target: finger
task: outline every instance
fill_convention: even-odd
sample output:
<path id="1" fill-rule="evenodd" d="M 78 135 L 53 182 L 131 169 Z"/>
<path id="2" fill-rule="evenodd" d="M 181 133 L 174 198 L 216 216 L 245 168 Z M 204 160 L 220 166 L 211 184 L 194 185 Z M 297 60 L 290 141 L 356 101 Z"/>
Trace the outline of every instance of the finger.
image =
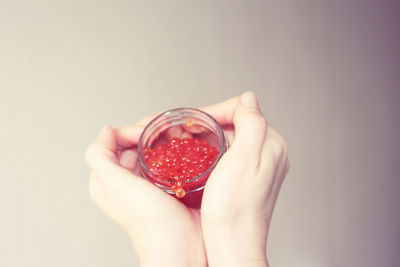
<path id="1" fill-rule="evenodd" d="M 86 160 L 91 168 L 92 172 L 94 172 L 106 194 L 117 195 L 121 195 L 126 193 L 128 188 L 132 188 L 133 183 L 136 189 L 140 190 L 141 185 L 145 180 L 134 174 L 129 170 L 120 166 L 115 157 L 115 155 L 110 155 L 111 152 L 98 144 L 94 143 L 87 148 L 86 155 Z"/>
<path id="2" fill-rule="evenodd" d="M 119 165 L 116 156 L 117 149 L 116 148 L 116 140 L 114 130 L 110 127 L 106 126 L 108 127 L 104 127 L 100 134 L 95 143 L 91 144 L 87 149 L 85 154 L 85 158 L 90 167 L 95 173 L 107 176 L 107 174 L 111 174 L 111 175 L 115 172 L 120 172 L 121 167 Z"/>
<path id="3" fill-rule="evenodd" d="M 228 141 L 228 145 L 231 146 L 233 142 L 235 135 L 234 130 L 234 126 L 232 125 L 225 125 L 227 126 L 223 126 L 224 133 L 227 141 Z"/>
<path id="4" fill-rule="evenodd" d="M 112 173 L 112 172 L 120 167 L 116 159 L 116 158 L 115 154 L 114 154 L 102 146 L 97 143 L 92 143 L 94 144 L 89 145 L 86 151 L 85 156 L 86 161 L 91 169 L 95 172 L 101 174 Z"/>
<path id="5" fill-rule="evenodd" d="M 117 147 L 115 135 L 114 130 L 109 126 L 105 126 L 100 132 L 96 140 L 96 144 L 97 143 L 101 146 L 102 146 L 106 149 L 114 153 L 116 153 L 117 149 Z"/>
<path id="6" fill-rule="evenodd" d="M 177 137 L 175 138 L 179 138 L 181 137 L 184 130 L 183 129 L 180 124 L 175 126 L 171 126 L 169 129 L 168 127 L 165 133 L 167 141 L 168 140 Z"/>
<path id="7" fill-rule="evenodd" d="M 239 100 L 239 97 L 234 97 L 223 102 L 199 108 L 203 111 L 209 114 L 213 117 L 222 125 L 228 125 L 233 123 L 233 116 L 235 108 Z"/>
<path id="8" fill-rule="evenodd" d="M 156 113 L 158 114 L 153 114 L 144 118 L 143 118 L 135 123 L 137 124 L 135 125 L 144 126 L 145 126 L 157 116 L 161 113 Z"/>
<path id="9" fill-rule="evenodd" d="M 209 130 L 203 126 L 198 124 L 196 124 L 192 122 L 189 119 L 189 123 L 182 124 L 182 127 L 184 130 L 185 131 L 192 134 L 199 134 L 204 132 L 208 132 Z"/>
<path id="10" fill-rule="evenodd" d="M 232 124 L 233 118 L 233 112 L 237 103 L 239 99 L 239 97 L 234 97 L 232 98 L 220 103 L 202 107 L 199 109 L 209 114 L 213 117 L 222 125 L 228 124 Z M 157 116 L 161 114 L 159 113 L 155 114 L 153 114 L 142 119 L 136 122 L 136 125 L 142 126 L 146 126 L 152 120 Z"/>
<path id="11" fill-rule="evenodd" d="M 232 148 L 235 147 L 240 150 L 242 154 L 251 157 L 259 162 L 260 155 L 265 140 L 267 128 L 267 121 L 261 113 L 256 96 L 251 92 L 243 93 L 234 111 L 233 121 L 235 129 L 235 140 L 233 141 Z"/>
<path id="12" fill-rule="evenodd" d="M 138 155 L 136 149 L 127 149 L 123 151 L 122 151 L 119 157 L 119 162 L 121 166 L 133 172 L 135 171 L 137 165 Z"/>
<path id="13" fill-rule="evenodd" d="M 115 128 L 115 133 L 118 146 L 119 147 L 123 149 L 132 147 L 137 145 L 139 140 L 140 136 L 144 129 L 144 126 L 138 125 L 128 125 L 130 126 L 126 126 L 116 129 Z"/>

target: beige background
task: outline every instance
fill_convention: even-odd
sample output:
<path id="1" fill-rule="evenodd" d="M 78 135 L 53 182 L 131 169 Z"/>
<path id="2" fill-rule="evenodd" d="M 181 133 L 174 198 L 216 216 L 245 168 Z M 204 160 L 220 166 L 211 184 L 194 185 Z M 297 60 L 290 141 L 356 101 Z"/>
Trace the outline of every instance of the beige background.
<path id="1" fill-rule="evenodd" d="M 266 117 L 285 135 L 290 147 L 291 171 L 281 193 L 273 220 L 268 250 L 272 266 L 337 267 L 400 267 L 399 149 L 400 79 L 399 49 L 400 41 L 399 4 L 394 1 L 186 1 L 110 1 L 78 0 L 0 1 L 0 267 L 68 267 L 137 266 L 137 259 L 126 236 L 91 203 L 87 191 L 88 169 L 83 160 L 83 152 L 103 125 L 121 126 L 132 123 L 148 114 L 182 106 L 198 106 L 220 101 L 249 89 L 257 92 Z"/>

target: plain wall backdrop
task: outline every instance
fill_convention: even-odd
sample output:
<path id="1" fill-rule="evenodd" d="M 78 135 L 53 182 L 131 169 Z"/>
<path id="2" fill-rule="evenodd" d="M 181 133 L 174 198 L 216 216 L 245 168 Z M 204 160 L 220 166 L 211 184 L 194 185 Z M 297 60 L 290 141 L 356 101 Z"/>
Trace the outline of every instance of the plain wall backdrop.
<path id="1" fill-rule="evenodd" d="M 400 6 L 398 1 L 343 0 L 335 1 L 238 1 L 125 1 L 64 0 L 20 1 L 0 0 L 0 267 L 75 267 L 138 266 L 137 258 L 126 235 L 89 200 L 87 187 L 89 171 L 83 159 L 85 149 L 105 124 L 117 127 L 133 123 L 146 115 L 181 106 L 197 107 L 221 101 L 249 90 L 255 91 L 259 98 L 264 114 L 288 141 L 291 169 L 278 200 L 271 228 L 268 253 L 272 267 L 400 267 L 400 177 L 399 146 L 400 100 Z"/>

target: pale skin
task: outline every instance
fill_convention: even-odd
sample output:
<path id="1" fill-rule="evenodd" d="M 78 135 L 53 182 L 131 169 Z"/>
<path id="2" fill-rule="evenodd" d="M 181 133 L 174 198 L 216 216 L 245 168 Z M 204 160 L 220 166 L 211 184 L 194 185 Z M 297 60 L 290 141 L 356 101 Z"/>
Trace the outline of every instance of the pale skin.
<path id="1" fill-rule="evenodd" d="M 209 178 L 205 187 L 201 211 L 189 208 L 176 199 L 142 178 L 138 170 L 136 146 L 144 126 L 150 121 L 151 117 L 143 119 L 136 124 L 116 129 L 104 127 L 95 142 L 88 147 L 85 157 L 91 169 L 89 184 L 90 196 L 103 212 L 123 228 L 131 239 L 141 265 L 146 267 L 159 266 L 237 266 L 262 267 L 268 266 L 266 249 L 269 227 L 276 200 L 282 183 L 288 171 L 287 144 L 283 138 L 267 121 L 261 112 L 255 94 L 248 92 L 240 96 L 202 109 L 214 117 L 224 128 L 230 147 L 220 160 Z"/>

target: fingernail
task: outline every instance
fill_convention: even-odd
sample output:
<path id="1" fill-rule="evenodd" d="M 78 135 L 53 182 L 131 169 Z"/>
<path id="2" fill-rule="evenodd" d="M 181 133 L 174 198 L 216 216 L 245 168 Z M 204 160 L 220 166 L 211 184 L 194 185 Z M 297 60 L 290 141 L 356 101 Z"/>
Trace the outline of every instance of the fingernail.
<path id="1" fill-rule="evenodd" d="M 256 96 L 254 92 L 246 92 L 242 94 L 240 100 L 241 104 L 248 107 L 258 107 L 258 102 Z"/>

